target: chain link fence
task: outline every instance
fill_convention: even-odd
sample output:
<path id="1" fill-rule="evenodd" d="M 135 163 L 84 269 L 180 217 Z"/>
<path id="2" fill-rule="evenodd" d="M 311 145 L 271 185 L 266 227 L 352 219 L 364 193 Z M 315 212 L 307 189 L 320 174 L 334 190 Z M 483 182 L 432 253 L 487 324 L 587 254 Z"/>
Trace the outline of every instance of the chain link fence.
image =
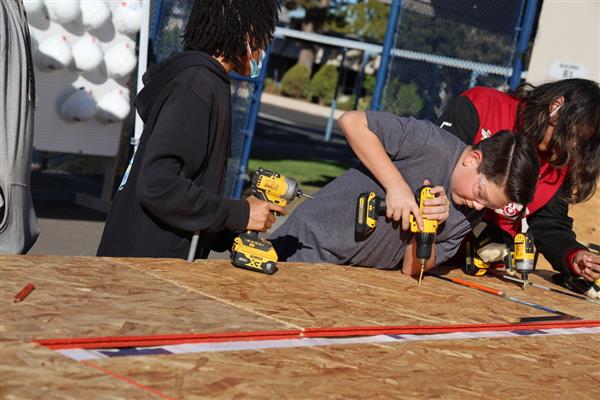
<path id="1" fill-rule="evenodd" d="M 449 101 L 468 88 L 478 85 L 507 89 L 517 48 L 517 40 L 527 0 L 402 0 L 400 18 L 396 30 L 381 100 L 382 109 L 400 115 L 435 120 L 442 113 Z M 257 110 L 254 106 L 261 82 L 233 78 L 232 83 L 232 104 L 233 114 L 230 158 L 225 193 L 230 196 L 238 195 L 236 187 L 244 161 L 245 143 L 251 139 Z M 152 0 L 150 33 L 151 41 L 150 62 L 160 62 L 176 51 L 181 50 L 181 38 L 193 0 Z"/>
<path id="2" fill-rule="evenodd" d="M 401 115 L 434 120 L 441 114 L 450 100 L 465 90 L 476 85 L 505 88 L 510 77 L 521 18 L 526 0 L 403 0 L 397 26 L 381 102 L 383 110 Z"/>

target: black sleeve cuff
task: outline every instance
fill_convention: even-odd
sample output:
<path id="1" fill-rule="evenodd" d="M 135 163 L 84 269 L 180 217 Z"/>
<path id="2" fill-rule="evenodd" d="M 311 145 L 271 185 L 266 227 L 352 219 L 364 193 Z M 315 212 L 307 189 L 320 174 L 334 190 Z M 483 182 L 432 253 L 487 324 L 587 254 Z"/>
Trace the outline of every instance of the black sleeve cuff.
<path id="1" fill-rule="evenodd" d="M 245 200 L 240 200 L 224 199 L 225 205 L 228 215 L 226 220 L 224 224 L 224 227 L 232 230 L 241 231 L 245 230 L 247 226 L 249 220 L 250 208 L 249 203 Z"/>

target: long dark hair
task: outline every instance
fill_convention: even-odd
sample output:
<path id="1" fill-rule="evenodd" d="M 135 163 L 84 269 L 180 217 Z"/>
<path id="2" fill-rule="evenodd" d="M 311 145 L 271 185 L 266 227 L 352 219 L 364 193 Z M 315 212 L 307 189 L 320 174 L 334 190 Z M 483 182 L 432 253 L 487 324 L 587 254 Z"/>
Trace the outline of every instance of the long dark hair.
<path id="1" fill-rule="evenodd" d="M 239 68 L 240 58 L 247 54 L 246 44 L 249 39 L 252 50 L 265 49 L 272 39 L 278 18 L 279 6 L 277 0 L 194 0 L 193 4 L 183 37 L 184 50 L 199 50 L 216 57 L 223 57 Z"/>
<path id="2" fill-rule="evenodd" d="M 563 95 L 564 103 L 553 119 L 555 123 L 552 138 L 549 144 L 549 151 L 553 156 L 548 160 L 553 166 L 559 168 L 567 166 L 570 168 L 567 179 L 571 186 L 568 201 L 573 204 L 587 200 L 596 192 L 598 178 L 600 174 L 600 88 L 597 82 L 584 79 L 567 79 L 535 86 L 526 84 L 519 86 L 515 93 L 520 99 L 517 115 L 517 130 L 538 145 L 542 142 L 550 120 L 550 104 Z"/>
<path id="3" fill-rule="evenodd" d="M 498 132 L 492 136 L 481 141 L 473 146 L 473 150 L 480 150 L 483 155 L 478 171 L 482 173 L 488 180 L 504 188 L 505 193 L 511 202 L 518 203 L 525 206 L 530 203 L 534 195 L 540 167 L 538 153 L 533 143 L 523 135 L 517 134 L 505 130 Z M 523 212 L 527 208 L 523 207 Z"/>

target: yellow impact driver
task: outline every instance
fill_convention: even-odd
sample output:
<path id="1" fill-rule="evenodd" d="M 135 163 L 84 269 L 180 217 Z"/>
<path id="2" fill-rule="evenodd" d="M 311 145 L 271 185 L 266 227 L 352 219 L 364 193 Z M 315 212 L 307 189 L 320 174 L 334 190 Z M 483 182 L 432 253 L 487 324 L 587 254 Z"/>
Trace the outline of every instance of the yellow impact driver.
<path id="1" fill-rule="evenodd" d="M 534 271 L 535 265 L 535 256 L 536 250 L 533 238 L 530 232 L 525 232 L 517 233 L 514 238 L 513 251 L 513 259 L 512 261 L 514 269 L 521 274 L 521 279 L 523 283 L 523 289 L 524 291 L 529 283 L 528 278 L 529 274 Z"/>
<path id="2" fill-rule="evenodd" d="M 418 226 L 415 217 L 411 214 L 409 218 L 410 222 L 410 230 L 415 234 L 416 248 L 416 256 L 419 260 L 421 267 L 419 279 L 419 287 L 421 284 L 425 264 L 432 254 L 432 248 L 435 242 L 436 233 L 438 224 L 436 220 L 430 220 L 423 217 L 423 225 L 424 229 L 421 231 Z M 415 192 L 416 201 L 419 206 L 419 210 L 422 216 L 423 214 L 424 202 L 427 200 L 433 199 L 438 196 L 432 193 L 431 192 L 432 186 L 428 185 L 424 185 Z"/>
<path id="3" fill-rule="evenodd" d="M 259 237 L 258 232 L 254 231 L 246 231 L 234 239 L 230 257 L 234 266 L 273 275 L 277 270 L 276 264 L 278 260 L 278 256 L 270 241 Z M 251 188 L 252 194 L 261 200 L 273 203 L 284 207 L 297 197 L 304 197 L 313 198 L 303 193 L 295 180 L 281 175 L 275 172 L 260 168 L 254 173 L 251 183 Z"/>

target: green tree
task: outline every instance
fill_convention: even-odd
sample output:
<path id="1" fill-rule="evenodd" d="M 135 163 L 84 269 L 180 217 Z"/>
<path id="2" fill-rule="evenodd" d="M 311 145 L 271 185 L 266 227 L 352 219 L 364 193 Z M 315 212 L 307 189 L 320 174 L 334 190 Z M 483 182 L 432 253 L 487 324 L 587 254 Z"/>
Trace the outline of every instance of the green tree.
<path id="1" fill-rule="evenodd" d="M 367 0 L 356 4 L 346 5 L 338 5 L 333 13 L 329 16 L 325 25 L 324 30 L 330 32 L 334 32 L 340 34 L 357 36 L 368 41 L 382 43 L 385 36 L 390 10 L 390 5 L 374 0 Z"/>
<path id="2" fill-rule="evenodd" d="M 424 105 L 423 100 L 419 94 L 418 86 L 414 83 L 404 84 L 398 79 L 394 79 L 388 83 L 384 95 L 385 110 L 394 114 L 401 116 L 415 116 L 420 112 Z"/>
<path id="3" fill-rule="evenodd" d="M 306 96 L 307 88 L 310 78 L 310 70 L 305 64 L 297 64 L 289 69 L 284 75 L 281 82 L 281 93 L 285 96 L 296 98 L 301 98 Z"/>
<path id="4" fill-rule="evenodd" d="M 320 104 L 330 105 L 333 97 L 338 78 L 338 71 L 336 66 L 329 64 L 324 64 L 313 77 L 309 85 L 308 94 L 309 99 L 317 98 Z"/>
<path id="5" fill-rule="evenodd" d="M 376 79 L 375 76 L 366 74 L 364 77 L 363 85 L 362 86 L 364 89 L 366 93 L 364 93 L 368 96 L 372 95 L 374 91 L 376 83 Z"/>

